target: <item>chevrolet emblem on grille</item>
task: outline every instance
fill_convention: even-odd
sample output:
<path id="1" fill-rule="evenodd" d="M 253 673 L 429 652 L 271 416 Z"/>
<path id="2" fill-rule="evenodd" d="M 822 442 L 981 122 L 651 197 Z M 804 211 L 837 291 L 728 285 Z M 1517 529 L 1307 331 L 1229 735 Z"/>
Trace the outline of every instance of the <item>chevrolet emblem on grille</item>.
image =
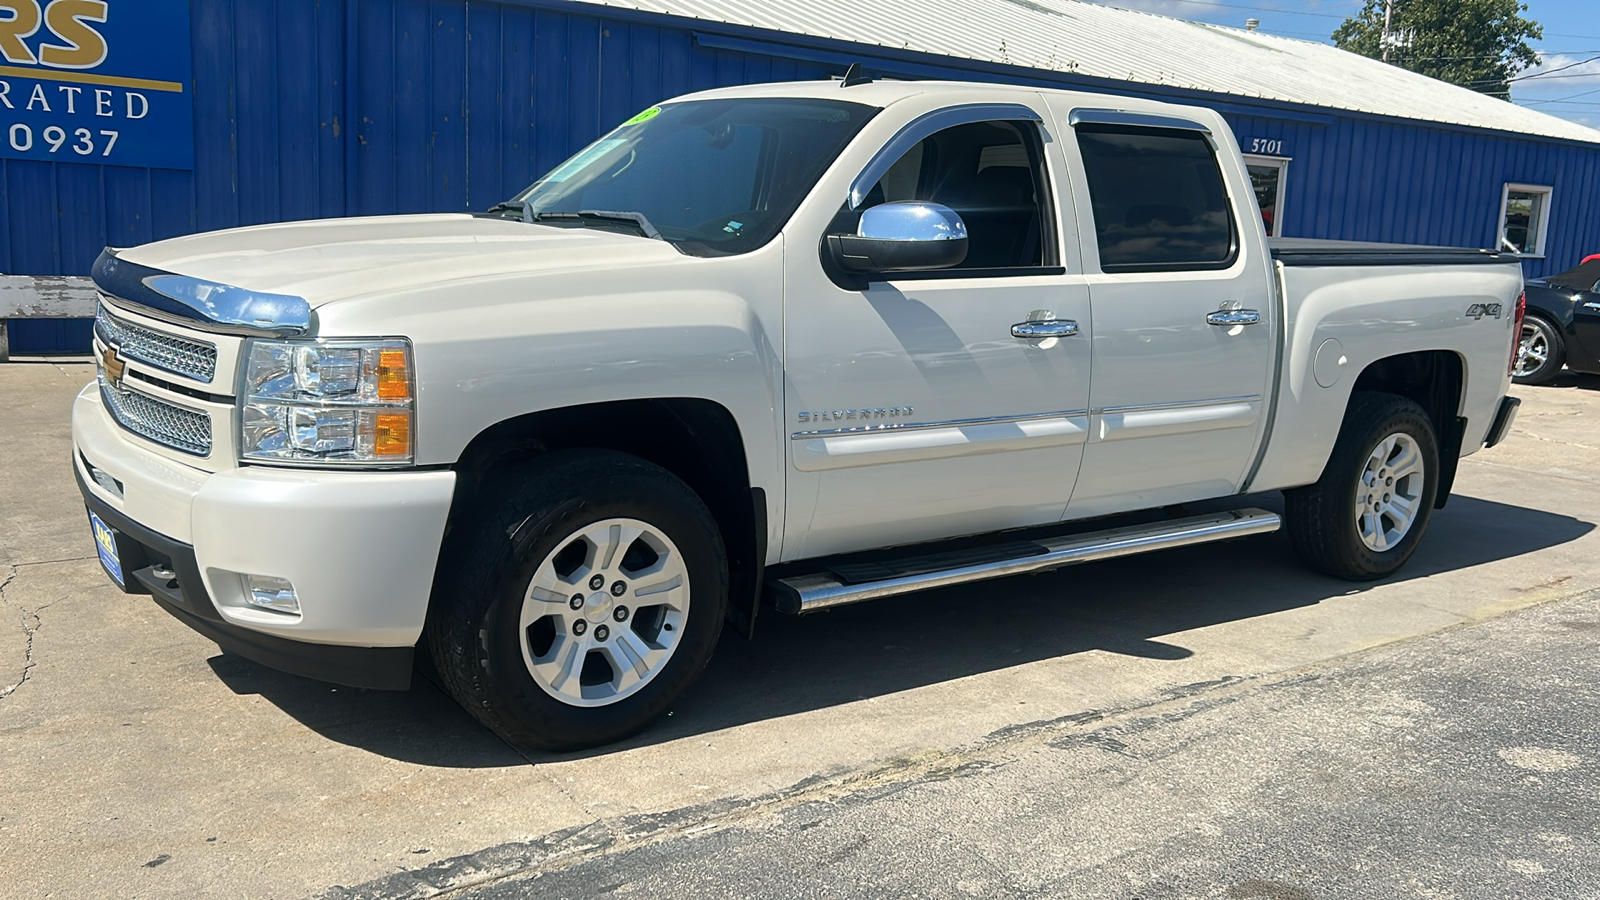
<path id="1" fill-rule="evenodd" d="M 124 362 L 120 360 L 115 347 L 106 347 L 101 360 L 104 372 L 109 382 L 114 388 L 121 389 L 126 366 Z"/>

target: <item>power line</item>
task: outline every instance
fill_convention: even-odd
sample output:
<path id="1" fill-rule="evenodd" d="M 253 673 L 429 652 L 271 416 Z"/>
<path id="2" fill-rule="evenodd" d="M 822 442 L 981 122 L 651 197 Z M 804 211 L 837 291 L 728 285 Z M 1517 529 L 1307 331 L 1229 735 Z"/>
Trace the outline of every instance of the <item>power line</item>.
<path id="1" fill-rule="evenodd" d="M 1600 70 L 1592 72 L 1578 73 L 1566 75 L 1556 75 L 1552 76 L 1547 80 L 1557 80 L 1578 78 L 1579 79 L 1593 78 L 1600 77 Z M 1527 78 L 1541 78 L 1542 76 L 1538 75 L 1534 75 Z M 1513 80 L 1528 80 L 1523 78 L 1512 79 Z"/>
<path id="2" fill-rule="evenodd" d="M 1436 60 L 1462 60 L 1495 59 L 1503 58 L 1504 54 L 1485 54 L 1483 55 L 1455 56 L 1417 56 L 1408 58 Z M 1536 52 L 1542 55 L 1574 55 L 1584 53 L 1600 53 L 1600 48 L 1592 48 L 1590 49 L 1552 51 L 1540 50 Z"/>
<path id="3" fill-rule="evenodd" d="M 1520 76 L 1510 79 L 1512 81 L 1519 81 L 1532 79 L 1536 78 L 1547 77 L 1553 73 L 1562 71 L 1586 64 L 1600 59 L 1600 56 L 1596 56 L 1581 61 L 1572 63 L 1553 69 L 1529 75 Z"/>
<path id="4" fill-rule="evenodd" d="M 1565 103 L 1575 98 L 1595 94 L 1600 94 L 1600 88 L 1582 92 L 1565 97 L 1546 100 L 1535 100 L 1525 101 L 1525 105 L 1540 105 L 1556 103 Z"/>

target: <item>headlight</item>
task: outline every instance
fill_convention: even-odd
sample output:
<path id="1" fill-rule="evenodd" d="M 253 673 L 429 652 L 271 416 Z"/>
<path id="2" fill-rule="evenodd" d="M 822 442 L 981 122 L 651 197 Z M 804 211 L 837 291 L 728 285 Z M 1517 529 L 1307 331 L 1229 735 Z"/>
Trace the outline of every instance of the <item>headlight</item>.
<path id="1" fill-rule="evenodd" d="M 247 363 L 241 388 L 241 459 L 304 464 L 405 465 L 413 460 L 414 378 L 410 343 L 402 339 L 370 340 L 331 339 L 312 341 L 252 340 L 247 345 Z"/>

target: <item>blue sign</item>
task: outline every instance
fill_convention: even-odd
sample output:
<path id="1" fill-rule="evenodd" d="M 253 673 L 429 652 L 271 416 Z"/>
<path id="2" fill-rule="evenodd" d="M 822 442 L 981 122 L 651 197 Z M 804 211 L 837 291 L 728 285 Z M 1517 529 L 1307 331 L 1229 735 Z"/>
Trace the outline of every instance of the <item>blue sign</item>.
<path id="1" fill-rule="evenodd" d="M 188 0 L 0 0 L 0 158 L 191 170 L 194 166 L 193 111 Z"/>

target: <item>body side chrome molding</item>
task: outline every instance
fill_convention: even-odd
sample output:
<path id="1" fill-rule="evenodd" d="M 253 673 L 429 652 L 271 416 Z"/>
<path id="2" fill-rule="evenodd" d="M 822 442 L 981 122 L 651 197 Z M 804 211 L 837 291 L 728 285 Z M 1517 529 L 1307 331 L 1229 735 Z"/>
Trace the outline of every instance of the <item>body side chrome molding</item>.
<path id="1" fill-rule="evenodd" d="M 983 417 L 922 423 L 895 423 L 791 433 L 791 440 L 800 440 L 821 437 L 863 434 L 875 434 L 916 430 L 997 424 L 1042 419 L 1068 418 L 1087 416 L 1090 411 L 1085 409 L 1010 416 Z"/>
<path id="2" fill-rule="evenodd" d="M 1184 408 L 1252 402 L 1263 400 L 1263 395 L 1255 394 L 1202 400 L 1173 402 L 1169 403 L 1094 408 L 1092 412 L 1096 415 Z"/>
<path id="3" fill-rule="evenodd" d="M 1272 532 L 1280 527 L 1280 516 L 1268 511 L 1252 508 L 1143 525 L 1138 525 L 1038 541 L 1027 544 L 1036 552 L 1016 558 L 968 565 L 850 585 L 830 571 L 778 579 L 768 583 L 780 612 L 805 613 L 831 607 L 933 588 L 1043 570 L 1092 561 Z"/>
<path id="4" fill-rule="evenodd" d="M 164 271 L 121 260 L 114 249 L 106 248 L 94 264 L 91 275 L 97 288 L 105 295 L 154 318 L 203 331 L 249 336 L 283 336 L 304 335 L 312 330 L 311 309 L 307 300 L 297 296 L 260 292 Z"/>
<path id="5" fill-rule="evenodd" d="M 803 472 L 971 456 L 1003 452 L 1038 450 L 1084 444 L 1089 440 L 1089 418 L 1085 410 L 1070 414 L 1056 414 L 898 426 L 871 427 L 831 433 L 794 435 L 791 440 L 793 468 Z"/>

